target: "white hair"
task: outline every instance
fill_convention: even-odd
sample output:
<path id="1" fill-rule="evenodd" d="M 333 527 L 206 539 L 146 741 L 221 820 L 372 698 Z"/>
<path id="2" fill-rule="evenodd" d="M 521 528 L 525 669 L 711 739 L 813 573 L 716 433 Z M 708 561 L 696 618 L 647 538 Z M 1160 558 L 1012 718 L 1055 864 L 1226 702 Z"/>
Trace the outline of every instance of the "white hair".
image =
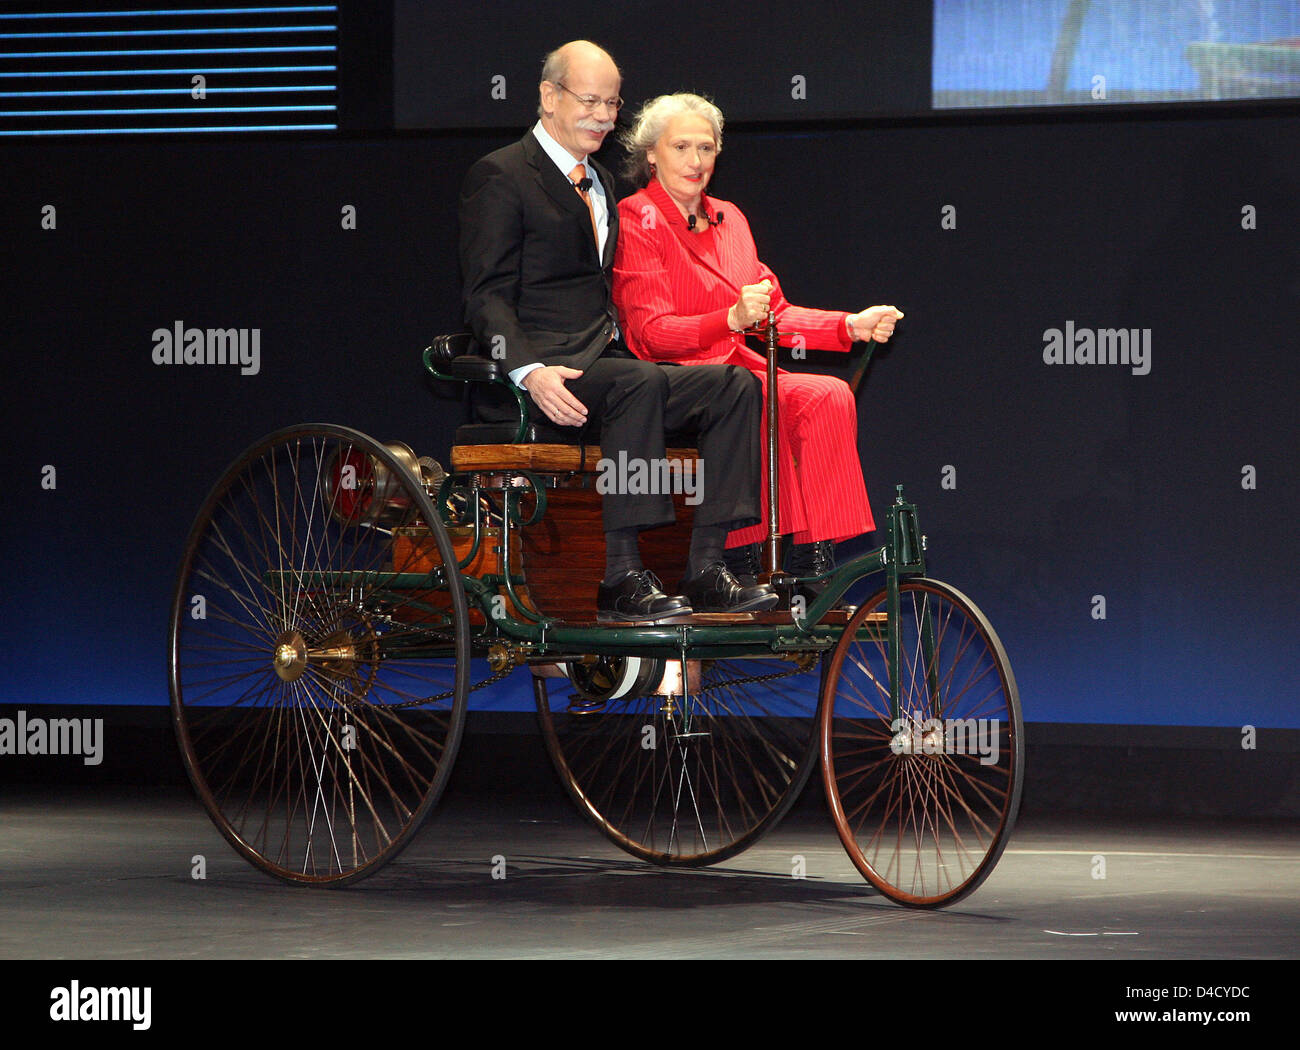
<path id="1" fill-rule="evenodd" d="M 640 184 L 648 183 L 652 175 L 647 153 L 658 141 L 673 118 L 688 113 L 703 116 L 711 125 L 716 149 L 721 150 L 724 119 L 720 109 L 706 98 L 695 94 L 685 92 L 655 97 L 643 106 L 631 126 L 621 137 L 622 143 L 629 153 L 625 166 L 625 174 Z"/>

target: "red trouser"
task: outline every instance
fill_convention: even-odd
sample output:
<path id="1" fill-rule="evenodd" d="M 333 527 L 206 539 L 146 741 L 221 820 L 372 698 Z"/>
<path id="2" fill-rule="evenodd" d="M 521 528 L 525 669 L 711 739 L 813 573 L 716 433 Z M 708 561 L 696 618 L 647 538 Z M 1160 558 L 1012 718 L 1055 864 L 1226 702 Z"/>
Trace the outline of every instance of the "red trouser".
<path id="1" fill-rule="evenodd" d="M 779 528 L 796 543 L 847 539 L 875 529 L 857 452 L 857 408 L 853 393 L 845 381 L 827 375 L 781 372 L 779 379 Z M 762 524 L 730 532 L 726 546 L 733 547 L 764 540 L 768 533 L 767 451 L 763 443 Z M 762 384 L 766 411 L 766 374 L 754 368 Z"/>

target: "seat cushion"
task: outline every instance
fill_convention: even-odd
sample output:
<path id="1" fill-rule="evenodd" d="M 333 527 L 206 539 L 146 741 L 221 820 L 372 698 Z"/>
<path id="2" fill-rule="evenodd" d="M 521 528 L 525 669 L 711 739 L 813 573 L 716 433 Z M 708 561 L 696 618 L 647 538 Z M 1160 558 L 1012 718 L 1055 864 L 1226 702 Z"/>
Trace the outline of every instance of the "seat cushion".
<path id="1" fill-rule="evenodd" d="M 542 443 L 578 446 L 584 443 L 593 444 L 599 440 L 599 428 L 594 425 L 587 427 L 584 433 L 583 428 L 563 428 L 555 426 L 545 419 L 530 421 L 521 443 Z M 480 422 L 464 424 L 456 429 L 455 445 L 506 444 L 514 442 L 518 427 L 517 422 Z"/>
<path id="2" fill-rule="evenodd" d="M 485 381 L 502 378 L 500 361 L 476 355 L 463 355 L 440 364 L 444 373 L 458 379 L 474 381 Z"/>

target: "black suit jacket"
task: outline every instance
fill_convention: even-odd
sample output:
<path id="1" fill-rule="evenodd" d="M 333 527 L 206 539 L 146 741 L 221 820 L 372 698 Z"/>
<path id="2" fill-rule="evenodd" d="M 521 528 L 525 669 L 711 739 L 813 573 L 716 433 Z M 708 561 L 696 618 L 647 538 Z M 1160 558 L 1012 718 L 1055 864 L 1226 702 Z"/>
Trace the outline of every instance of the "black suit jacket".
<path id="1" fill-rule="evenodd" d="M 609 344 L 617 320 L 610 287 L 619 224 L 612 177 L 592 161 L 605 193 L 610 217 L 603 258 L 599 258 L 587 205 L 529 131 L 524 138 L 477 161 L 465 178 L 459 205 L 461 263 L 466 321 L 480 345 L 480 353 L 503 360 L 506 372 L 533 362 L 585 369 Z"/>

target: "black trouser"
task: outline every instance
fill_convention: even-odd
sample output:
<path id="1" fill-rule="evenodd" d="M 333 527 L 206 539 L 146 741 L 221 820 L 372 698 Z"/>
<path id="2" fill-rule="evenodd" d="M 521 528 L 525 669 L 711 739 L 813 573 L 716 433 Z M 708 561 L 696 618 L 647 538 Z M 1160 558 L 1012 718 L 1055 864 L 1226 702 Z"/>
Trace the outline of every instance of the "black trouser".
<path id="1" fill-rule="evenodd" d="M 599 420 L 599 444 L 604 458 L 616 461 L 619 452 L 652 465 L 665 457 L 665 432 L 693 432 L 705 466 L 699 491 L 702 498 L 694 510 L 695 525 L 725 525 L 733 529 L 759 520 L 761 387 L 752 373 L 736 365 L 680 366 L 653 363 L 620 354 L 615 344 L 580 376 L 566 381 L 567 388 L 587 407 L 590 420 Z M 603 498 L 603 529 L 644 528 L 670 523 L 676 518 L 671 494 L 631 494 L 614 490 Z M 530 406 L 535 418 L 545 418 L 536 404 Z"/>

